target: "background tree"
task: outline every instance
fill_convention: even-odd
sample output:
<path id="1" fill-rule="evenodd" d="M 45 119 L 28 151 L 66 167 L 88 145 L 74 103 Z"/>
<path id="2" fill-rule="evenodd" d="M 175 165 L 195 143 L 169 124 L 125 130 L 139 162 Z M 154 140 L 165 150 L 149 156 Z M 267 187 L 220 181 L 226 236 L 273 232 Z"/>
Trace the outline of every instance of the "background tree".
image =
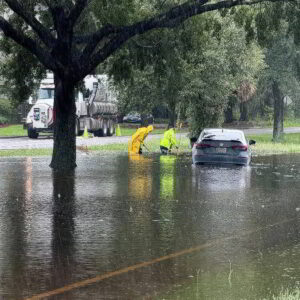
<path id="1" fill-rule="evenodd" d="M 190 107 L 187 114 L 191 117 L 190 112 L 193 112 L 197 102 L 201 102 L 201 112 L 196 110 L 195 118 L 189 118 L 201 128 L 206 125 L 217 126 L 222 120 L 223 110 L 227 105 L 226 91 L 230 85 L 233 90 L 244 86 L 246 82 L 253 86 L 257 80 L 257 73 L 264 67 L 262 50 L 252 41 L 248 43 L 244 28 L 235 24 L 230 16 L 221 17 L 218 13 L 212 13 L 187 22 L 178 28 L 144 37 L 138 37 L 127 46 L 128 54 L 127 58 L 131 63 L 126 64 L 131 67 L 129 73 L 131 78 L 120 90 L 122 95 L 125 88 L 128 95 L 127 100 L 127 107 L 134 108 L 146 108 L 150 100 L 153 104 L 158 103 L 168 106 L 170 121 L 174 125 L 176 110 L 184 113 Z M 141 91 L 142 87 L 141 80 L 142 76 L 144 82 L 152 83 L 147 87 L 153 91 L 148 93 L 145 99 L 141 99 L 142 95 Z M 141 50 L 143 53 L 142 57 L 147 59 L 139 64 L 135 62 Z M 213 101 L 204 101 L 210 97 L 209 92 L 213 93 Z M 242 100 L 246 99 L 244 94 L 239 93 Z M 207 88 L 203 88 L 203 81 L 206 81 Z M 210 111 L 204 110 L 208 104 Z M 228 79 L 221 84 L 223 77 Z M 214 116 L 211 121 L 212 111 Z M 201 98 L 197 97 L 201 92 Z"/>
<path id="2" fill-rule="evenodd" d="M 295 105 L 297 99 L 296 95 L 299 94 L 299 56 L 297 47 L 300 40 L 300 33 L 298 25 L 300 18 L 299 8 L 300 2 L 298 1 L 285 2 L 281 2 L 271 5 L 262 4 L 261 9 L 257 13 L 255 17 L 258 41 L 265 49 L 267 67 L 261 79 L 261 91 L 262 95 L 269 95 L 273 103 L 273 141 L 282 140 L 284 115 L 284 95 L 292 96 Z"/>
<path id="3" fill-rule="evenodd" d="M 263 54 L 260 48 L 253 42 L 247 42 L 246 33 L 243 27 L 237 26 L 229 16 L 221 18 L 216 12 L 214 17 L 219 24 L 219 30 L 216 36 L 214 30 L 207 38 L 206 42 L 203 41 L 195 46 L 196 51 L 194 55 L 190 54 L 185 69 L 189 72 L 186 86 L 182 93 L 188 103 L 188 115 L 190 116 L 191 134 L 197 136 L 204 127 L 211 126 L 219 126 L 223 122 L 224 112 L 228 106 L 228 100 L 234 93 L 237 94 L 238 89 L 246 82 L 256 85 L 257 75 L 264 66 Z"/>
<path id="4" fill-rule="evenodd" d="M 278 31 L 272 33 L 272 39 L 269 38 L 265 47 L 266 67 L 261 77 L 261 82 L 259 92 L 263 97 L 267 97 L 266 101 L 268 104 L 273 106 L 273 140 L 278 141 L 283 138 L 284 110 L 284 97 L 289 96 L 293 101 L 293 106 L 295 110 L 298 104 L 299 86 L 298 61 L 299 61 L 299 48 L 295 42 L 294 37 L 288 29 L 289 27 L 287 22 L 281 19 L 280 23 L 281 25 Z"/>
<path id="5" fill-rule="evenodd" d="M 129 66 L 130 70 L 127 71 L 128 77 L 120 77 L 120 83 L 117 85 L 120 93 L 121 111 L 129 112 L 131 110 L 148 113 L 158 106 L 167 108 L 169 119 L 169 123 L 175 125 L 176 117 L 176 109 L 181 97 L 180 92 L 182 88 L 183 80 L 182 58 L 185 53 L 185 49 L 187 46 L 185 42 L 187 33 L 180 25 L 178 28 L 167 31 L 161 31 L 156 33 L 138 37 L 129 42 L 127 46 L 128 54 L 127 58 L 130 62 Z M 116 64 L 119 64 L 118 59 L 112 59 L 112 63 L 109 66 L 109 72 L 115 79 L 119 77 L 119 69 L 116 68 Z"/>

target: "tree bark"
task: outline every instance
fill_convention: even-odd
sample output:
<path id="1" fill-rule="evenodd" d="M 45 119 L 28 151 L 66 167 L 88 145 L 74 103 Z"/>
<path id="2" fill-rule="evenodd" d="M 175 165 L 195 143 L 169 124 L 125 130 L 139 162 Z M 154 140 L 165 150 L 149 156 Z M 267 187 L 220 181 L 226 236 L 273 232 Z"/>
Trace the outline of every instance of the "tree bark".
<path id="1" fill-rule="evenodd" d="M 233 112 L 234 107 L 236 103 L 236 97 L 234 96 L 229 96 L 228 103 L 226 110 L 224 111 L 225 123 L 232 123 L 234 121 Z"/>
<path id="2" fill-rule="evenodd" d="M 232 106 L 228 106 L 224 113 L 225 119 L 225 123 L 232 123 L 234 121 L 233 118 L 233 110 Z"/>
<path id="3" fill-rule="evenodd" d="M 248 103 L 246 102 L 241 102 L 240 105 L 240 121 L 248 121 L 249 118 L 248 113 Z"/>
<path id="4" fill-rule="evenodd" d="M 276 142 L 281 140 L 283 136 L 283 132 L 284 128 L 283 126 L 284 116 L 284 105 L 283 96 L 280 90 L 279 85 L 277 81 L 274 81 L 272 85 L 272 89 L 274 102 L 274 113 L 273 134 L 273 141 Z"/>
<path id="5" fill-rule="evenodd" d="M 176 119 L 176 114 L 175 109 L 176 111 L 176 105 L 173 101 L 169 101 L 168 106 L 169 123 L 169 125 L 173 126 L 174 127 L 175 127 Z"/>
<path id="6" fill-rule="evenodd" d="M 143 113 L 141 113 L 141 126 L 143 127 L 147 127 L 149 124 L 147 116 L 147 114 Z"/>
<path id="7" fill-rule="evenodd" d="M 56 74 L 54 74 L 55 84 L 54 115 L 55 113 L 54 130 L 54 141 L 52 159 L 50 167 L 56 170 L 73 170 L 76 166 L 76 147 L 75 124 L 76 117 L 75 94 L 75 86 L 69 78 L 61 78 Z"/>

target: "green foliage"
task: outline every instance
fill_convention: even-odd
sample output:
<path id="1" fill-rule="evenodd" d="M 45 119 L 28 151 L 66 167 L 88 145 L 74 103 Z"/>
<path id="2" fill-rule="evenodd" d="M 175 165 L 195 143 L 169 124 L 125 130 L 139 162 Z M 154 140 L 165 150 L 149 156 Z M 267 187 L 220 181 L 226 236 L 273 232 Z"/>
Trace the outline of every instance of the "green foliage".
<path id="1" fill-rule="evenodd" d="M 258 73 L 264 68 L 264 57 L 262 51 L 254 42 L 248 43 L 245 31 L 243 27 L 238 27 L 229 17 L 219 18 L 218 14 L 215 14 L 215 18 L 222 24 L 222 28 L 219 32 L 217 37 L 212 34 L 206 37 L 206 40 L 198 40 L 202 43 L 195 47 L 195 54 L 191 54 L 184 71 L 188 74 L 185 87 L 182 92 L 182 96 L 188 103 L 188 115 L 190 118 L 191 134 L 197 136 L 204 127 L 212 127 L 219 126 L 223 120 L 223 112 L 226 108 L 229 97 L 243 82 L 249 82 L 256 85 Z"/>
<path id="2" fill-rule="evenodd" d="M 44 156 L 51 156 L 52 152 L 52 149 L 16 149 L 12 150 L 0 150 L 0 157 L 25 157 Z"/>
<path id="3" fill-rule="evenodd" d="M 269 43 L 267 48 L 265 48 L 265 59 L 267 67 L 261 74 L 258 85 L 257 94 L 255 98 L 255 105 L 254 109 L 267 119 L 270 117 L 268 112 L 270 107 L 274 105 L 274 96 L 272 88 L 272 85 L 274 81 L 278 82 L 281 94 L 284 96 L 289 96 L 293 101 L 289 108 L 290 110 L 294 111 L 294 115 L 297 116 L 297 113 L 300 109 L 300 88 L 298 72 L 299 48 L 294 42 L 293 38 L 288 30 L 288 24 L 284 21 L 282 21 L 282 25 L 280 30 L 273 34 L 273 39 L 272 43 Z"/>
<path id="4" fill-rule="evenodd" d="M 9 125 L 9 126 L 2 128 L 0 128 L 0 136 L 2 137 L 6 137 L 23 136 L 27 136 L 27 130 L 23 129 L 23 125 Z"/>
<path id="5" fill-rule="evenodd" d="M 226 107 L 228 96 L 245 81 L 256 84 L 259 71 L 264 68 L 264 55 L 256 43 L 247 40 L 247 32 L 232 21 L 230 16 L 221 17 L 217 12 L 197 18 L 191 19 L 181 26 L 172 30 L 165 31 L 161 30 L 135 39 L 128 44 L 126 48 L 117 55 L 108 66 L 114 78 L 121 79 L 120 74 L 126 70 L 125 78 L 118 86 L 121 101 L 120 105 L 121 111 L 127 112 L 133 110 L 149 112 L 156 105 L 167 106 L 171 116 L 175 112 L 180 113 L 180 117 L 186 115 L 189 119 L 193 133 L 197 135 L 204 126 L 217 126 L 222 123 L 223 112 Z M 122 55 L 121 61 L 125 63 L 125 69 L 119 62 Z"/>
<path id="6" fill-rule="evenodd" d="M 0 39 L 0 51 L 4 54 L 2 62 L 0 62 L 0 75 L 4 82 L 4 86 L 3 91 L 11 101 L 12 105 L 16 107 L 21 103 L 28 99 L 37 85 L 37 83 L 45 74 L 45 69 L 38 61 L 29 51 L 24 48 L 5 38 Z"/>
<path id="7" fill-rule="evenodd" d="M 0 124 L 4 124 L 11 123 L 11 121 L 15 120 L 17 115 L 16 109 L 12 106 L 10 101 L 7 99 L 0 99 Z"/>

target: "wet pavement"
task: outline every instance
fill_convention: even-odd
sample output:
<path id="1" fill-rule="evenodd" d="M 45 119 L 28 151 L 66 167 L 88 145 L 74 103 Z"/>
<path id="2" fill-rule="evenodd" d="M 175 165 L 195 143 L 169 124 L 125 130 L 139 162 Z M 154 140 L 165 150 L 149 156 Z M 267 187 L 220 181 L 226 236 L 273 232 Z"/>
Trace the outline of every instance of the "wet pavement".
<path id="1" fill-rule="evenodd" d="M 80 299 L 266 299 L 286 288 L 294 289 L 300 285 L 300 203 L 299 199 L 300 155 L 285 156 L 255 157 L 251 167 L 191 166 L 191 156 L 165 156 L 153 155 L 128 157 L 126 153 L 78 156 L 78 166 L 74 173 L 56 174 L 48 167 L 50 158 L 1 158 L 0 191 L 0 299 L 33 299 L 32 295 L 41 295 L 37 299 Z"/>
<path id="2" fill-rule="evenodd" d="M 44 149 L 53 148 L 53 137 L 45 135 L 40 137 L 37 139 L 30 139 L 27 137 L 19 137 L 15 138 L 11 137 L 10 138 L 4 137 L 0 138 L 0 150 L 24 149 Z M 124 136 L 118 137 L 115 136 L 111 137 L 96 137 L 90 138 L 76 137 L 76 146 L 84 146 L 103 145 L 119 143 L 127 143 L 130 137 L 128 136 Z M 147 137 L 151 139 L 154 135 Z M 161 135 L 157 136 L 161 138 Z"/>

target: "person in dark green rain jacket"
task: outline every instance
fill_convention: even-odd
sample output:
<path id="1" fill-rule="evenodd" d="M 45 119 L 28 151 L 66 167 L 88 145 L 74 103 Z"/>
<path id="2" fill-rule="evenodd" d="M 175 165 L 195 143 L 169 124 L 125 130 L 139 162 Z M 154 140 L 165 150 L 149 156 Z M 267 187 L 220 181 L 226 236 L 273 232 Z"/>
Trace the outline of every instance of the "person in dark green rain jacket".
<path id="1" fill-rule="evenodd" d="M 166 154 L 170 153 L 172 148 L 174 147 L 178 149 L 177 144 L 175 132 L 175 128 L 174 127 L 169 125 L 168 128 L 168 130 L 164 132 L 164 136 L 162 140 L 160 142 L 160 149 L 162 154 Z"/>

